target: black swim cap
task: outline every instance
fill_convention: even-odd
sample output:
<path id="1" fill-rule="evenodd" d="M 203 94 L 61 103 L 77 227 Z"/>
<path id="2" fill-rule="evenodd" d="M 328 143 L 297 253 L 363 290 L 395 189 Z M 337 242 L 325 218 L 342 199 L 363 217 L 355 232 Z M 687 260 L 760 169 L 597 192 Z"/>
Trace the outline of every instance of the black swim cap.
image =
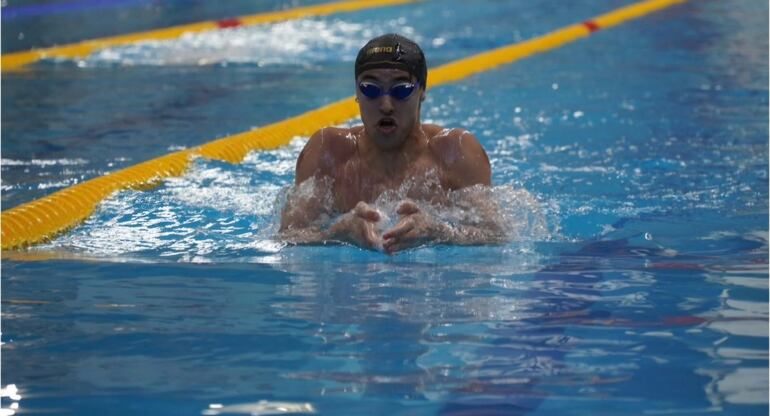
<path id="1" fill-rule="evenodd" d="M 425 89 L 427 78 L 427 67 L 424 53 L 416 43 L 409 39 L 397 34 L 386 34 L 370 40 L 359 52 L 355 64 L 355 78 L 368 69 L 384 68 L 401 69 L 416 77 L 420 85 Z"/>

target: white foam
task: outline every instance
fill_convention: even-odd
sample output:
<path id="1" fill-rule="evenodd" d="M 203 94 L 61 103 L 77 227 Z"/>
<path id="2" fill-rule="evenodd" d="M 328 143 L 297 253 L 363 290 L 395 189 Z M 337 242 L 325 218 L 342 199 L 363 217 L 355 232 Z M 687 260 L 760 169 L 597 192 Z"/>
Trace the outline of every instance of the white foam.
<path id="1" fill-rule="evenodd" d="M 180 38 L 163 41 L 145 41 L 128 45 L 105 48 L 78 62 L 80 67 L 89 67 L 109 65 L 149 65 L 154 66 L 232 64 L 281 65 L 308 65 L 331 60 L 353 62 L 359 48 L 375 33 L 398 30 L 402 33 L 414 33 L 413 29 L 399 24 L 399 19 L 372 24 L 347 22 L 343 20 L 301 19 L 266 25 L 261 25 L 184 34 Z"/>
<path id="2" fill-rule="evenodd" d="M 732 372 L 726 375 L 716 383 L 718 391 L 723 395 L 726 402 L 737 404 L 768 404 L 768 398 L 767 392 L 768 386 L 768 372 L 766 367 L 758 367 L 756 368 L 739 368 Z"/>
<path id="3" fill-rule="evenodd" d="M 89 164 L 87 160 L 79 158 L 73 159 L 40 159 L 22 160 L 8 159 L 4 158 L 0 160 L 0 165 L 11 166 L 37 166 L 41 167 L 54 166 L 63 166 L 82 165 Z"/>
<path id="4" fill-rule="evenodd" d="M 272 204 L 281 188 L 277 185 L 265 184 L 255 188 L 251 183 L 252 179 L 250 172 L 225 170 L 220 167 L 201 167 L 193 169 L 187 174 L 178 178 L 170 178 L 166 184 L 166 197 L 171 198 L 173 202 L 182 203 L 192 207 L 211 208 L 216 210 L 246 215 L 266 215 L 272 212 Z"/>
<path id="5" fill-rule="evenodd" d="M 256 402 L 227 405 L 216 403 L 209 404 L 208 408 L 202 411 L 202 415 L 239 414 L 246 414 L 256 416 L 286 414 L 315 414 L 317 409 L 310 403 L 273 401 L 261 400 Z"/>

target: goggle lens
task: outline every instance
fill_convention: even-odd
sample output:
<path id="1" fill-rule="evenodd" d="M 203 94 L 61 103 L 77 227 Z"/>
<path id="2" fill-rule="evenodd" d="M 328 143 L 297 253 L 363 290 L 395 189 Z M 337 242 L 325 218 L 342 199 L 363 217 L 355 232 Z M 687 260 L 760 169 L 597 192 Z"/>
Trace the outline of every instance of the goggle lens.
<path id="1" fill-rule="evenodd" d="M 389 92 L 389 95 L 399 100 L 405 100 L 411 95 L 415 88 L 414 84 L 408 83 L 410 84 L 399 84 L 392 87 Z"/>
<path id="2" fill-rule="evenodd" d="M 382 88 L 375 84 L 363 82 L 359 84 L 359 88 L 362 94 L 371 99 L 376 99 L 382 95 Z"/>

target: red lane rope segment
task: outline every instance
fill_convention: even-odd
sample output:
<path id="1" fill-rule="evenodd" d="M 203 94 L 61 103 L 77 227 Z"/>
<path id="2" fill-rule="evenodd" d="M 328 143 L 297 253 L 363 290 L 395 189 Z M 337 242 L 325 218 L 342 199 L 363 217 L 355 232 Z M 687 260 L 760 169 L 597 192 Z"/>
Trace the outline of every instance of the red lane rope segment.
<path id="1" fill-rule="evenodd" d="M 601 27 L 595 21 L 591 20 L 587 20 L 582 23 L 591 33 L 595 32 L 601 29 Z"/>
<path id="2" fill-rule="evenodd" d="M 237 18 L 230 18 L 228 19 L 218 20 L 216 23 L 219 28 L 222 29 L 238 27 L 243 25 L 243 22 Z"/>

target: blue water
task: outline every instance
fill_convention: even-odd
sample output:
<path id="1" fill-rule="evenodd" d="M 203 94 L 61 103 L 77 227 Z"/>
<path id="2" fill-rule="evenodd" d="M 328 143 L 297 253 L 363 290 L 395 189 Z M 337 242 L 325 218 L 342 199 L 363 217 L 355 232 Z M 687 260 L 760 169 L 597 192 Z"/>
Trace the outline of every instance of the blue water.
<path id="1" fill-rule="evenodd" d="M 691 414 L 766 415 L 768 408 L 768 4 L 759 0 L 693 1 L 516 63 L 429 91 L 423 110 L 423 120 L 471 129 L 490 153 L 495 191 L 518 233 L 512 243 L 490 247 L 426 247 L 391 256 L 346 246 L 286 247 L 274 239 L 276 211 L 293 178 L 293 166 L 304 139 L 274 151 L 250 154 L 241 165 L 199 160 L 188 173 L 148 192 L 123 192 L 107 200 L 87 222 L 55 240 L 28 250 L 2 253 L 2 412 L 72 414 L 272 414 L 269 406 L 291 405 L 326 415 L 566 415 Z M 415 4 L 187 37 L 177 41 L 108 49 L 80 61 L 45 61 L 2 77 L 2 206 L 7 209 L 87 179 L 167 153 L 295 115 L 352 94 L 352 62 L 359 47 L 373 34 L 398 30 L 421 42 L 432 66 L 534 36 L 606 12 L 630 1 L 526 2 L 431 0 Z M 86 0 L 48 9 L 33 2 L 8 2 L 26 13 L 3 19 L 3 52 L 316 2 L 226 2 L 135 1 L 84 9 Z"/>

